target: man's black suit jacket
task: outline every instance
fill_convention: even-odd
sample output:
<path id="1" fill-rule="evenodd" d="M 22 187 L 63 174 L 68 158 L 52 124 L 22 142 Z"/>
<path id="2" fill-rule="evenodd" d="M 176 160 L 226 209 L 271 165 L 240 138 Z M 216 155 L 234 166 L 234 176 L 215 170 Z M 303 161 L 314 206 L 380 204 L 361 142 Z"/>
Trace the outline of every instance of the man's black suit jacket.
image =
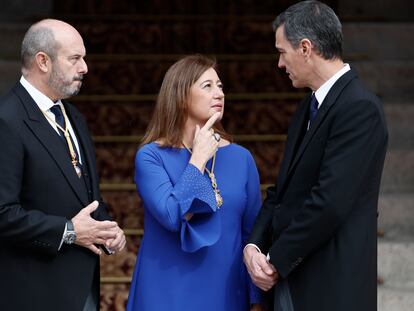
<path id="1" fill-rule="evenodd" d="M 67 113 L 80 145 L 82 161 L 88 166 L 85 178 L 90 178 L 92 193 L 88 194 L 85 186 L 77 176 L 72 165 L 65 145 L 46 119 L 36 104 L 21 84 L 17 84 L 0 102 L 0 255 L 0 289 L 1 295 L 0 310 L 9 311 L 81 311 L 91 290 L 99 291 L 99 258 L 89 250 L 78 246 L 65 244 L 58 250 L 62 237 L 66 221 L 74 216 L 93 199 L 100 201 L 100 207 L 94 212 L 93 217 L 100 220 L 110 219 L 100 195 L 93 144 L 85 122 L 79 112 L 70 104 L 64 103 Z"/>
<path id="2" fill-rule="evenodd" d="M 386 150 L 388 134 L 382 108 L 378 99 L 365 88 L 352 69 L 338 79 L 329 91 L 308 131 L 307 126 L 310 95 L 304 99 L 293 118 L 288 133 L 285 151 L 276 186 L 268 189 L 267 196 L 250 237 L 250 243 L 254 243 L 265 253 L 270 252 L 270 261 L 277 269 L 281 277 L 287 279 L 295 311 L 315 310 L 322 311 L 366 311 L 377 310 L 377 207 L 380 182 Z"/>

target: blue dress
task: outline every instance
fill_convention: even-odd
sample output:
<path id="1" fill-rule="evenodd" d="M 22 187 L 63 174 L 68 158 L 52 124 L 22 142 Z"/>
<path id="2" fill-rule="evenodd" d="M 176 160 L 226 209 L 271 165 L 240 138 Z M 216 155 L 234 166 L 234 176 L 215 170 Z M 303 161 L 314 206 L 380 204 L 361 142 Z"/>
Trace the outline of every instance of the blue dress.
<path id="1" fill-rule="evenodd" d="M 215 173 L 218 187 L 225 203 L 218 209 L 209 177 L 200 173 L 196 167 L 189 163 L 190 152 L 183 148 L 161 148 L 155 142 L 142 146 L 137 153 L 135 161 L 135 181 L 145 209 L 144 235 L 140 248 L 130 289 L 127 311 L 184 311 L 188 310 L 207 311 L 242 311 L 249 310 L 249 305 L 261 301 L 260 290 L 252 284 L 242 260 L 242 252 L 261 205 L 261 196 L 258 172 L 251 154 L 244 148 L 235 144 L 220 147 L 216 153 Z M 187 213 L 194 213 L 193 217 L 187 222 L 184 216 Z M 206 167 L 211 169 L 211 159 Z"/>

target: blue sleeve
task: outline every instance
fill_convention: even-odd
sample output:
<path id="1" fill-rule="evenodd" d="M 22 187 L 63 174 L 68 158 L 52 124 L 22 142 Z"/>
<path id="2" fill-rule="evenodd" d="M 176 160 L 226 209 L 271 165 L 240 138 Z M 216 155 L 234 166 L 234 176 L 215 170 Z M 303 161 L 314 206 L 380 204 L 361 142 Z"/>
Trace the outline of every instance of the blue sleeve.
<path id="1" fill-rule="evenodd" d="M 216 203 L 215 196 L 209 181 L 195 166 L 188 164 L 185 168 L 177 182 L 173 185 L 170 178 L 167 173 L 160 155 L 149 148 L 142 147 L 137 153 L 135 161 L 135 181 L 140 195 L 146 208 L 157 221 L 166 229 L 175 232 L 181 231 L 181 247 L 183 251 L 190 252 L 194 252 L 203 247 L 213 245 L 219 239 L 221 232 L 220 216 L 216 212 L 217 208 Z M 184 218 L 187 213 L 194 214 L 192 218 L 188 221 Z"/>
<path id="2" fill-rule="evenodd" d="M 247 202 L 245 210 L 243 216 L 242 230 L 243 248 L 246 244 L 261 206 L 261 200 L 260 181 L 258 172 L 253 158 L 249 152 L 248 154 L 248 170 L 246 186 Z M 250 304 L 261 303 L 262 297 L 261 290 L 253 284 L 249 274 L 248 274 L 246 270 L 246 276 L 248 280 L 248 288 L 249 292 Z"/>

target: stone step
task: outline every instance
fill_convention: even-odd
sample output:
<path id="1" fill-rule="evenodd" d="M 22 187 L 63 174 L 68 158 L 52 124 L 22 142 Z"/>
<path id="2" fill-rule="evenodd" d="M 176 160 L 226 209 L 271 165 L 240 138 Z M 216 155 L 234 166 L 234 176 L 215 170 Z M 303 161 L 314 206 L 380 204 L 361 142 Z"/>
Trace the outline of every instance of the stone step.
<path id="1" fill-rule="evenodd" d="M 158 90 L 165 72 L 170 64 L 169 62 L 159 64 L 150 62 L 143 62 L 137 66 L 133 63 L 125 62 L 118 66 L 116 62 L 91 62 L 89 74 L 85 78 L 82 94 L 108 94 L 112 95 L 123 94 L 155 94 Z M 219 62 L 219 74 L 224 83 L 226 92 L 231 93 L 244 92 L 248 93 L 267 92 L 297 92 L 292 86 L 285 74 L 280 70 L 276 69 L 276 61 L 250 61 L 246 60 L 240 61 L 230 61 Z M 359 75 L 369 89 L 380 96 L 384 102 L 389 101 L 414 102 L 414 95 L 413 81 L 414 71 L 414 61 L 390 61 L 378 63 L 366 61 L 364 62 L 358 61 L 350 64 L 358 71 Z M 20 66 L 18 61 L 2 61 L 0 64 L 3 74 L 0 81 L 3 85 L 8 81 L 13 81 L 20 72 Z"/>
<path id="2" fill-rule="evenodd" d="M 371 91 L 378 95 L 385 101 L 408 101 L 413 102 L 414 98 L 414 82 L 413 78 L 414 74 L 414 57 L 409 60 L 375 61 L 356 61 L 350 63 L 352 67 L 356 69 L 360 77 Z"/>
<path id="3" fill-rule="evenodd" d="M 186 0 L 170 1 L 157 0 L 142 2 L 132 2 L 128 0 L 110 1 L 104 1 L 88 0 L 80 2 L 76 0 L 67 0 L 54 3 L 54 11 L 58 14 L 68 14 L 68 12 L 75 14 L 82 15 L 86 14 L 94 16 L 99 15 L 105 15 L 111 17 L 118 14 L 142 14 L 146 16 L 153 14 L 175 14 L 188 16 L 192 16 L 200 14 L 216 15 L 216 14 L 234 17 L 243 17 L 247 15 L 257 15 L 270 14 L 271 19 L 288 6 L 293 1 L 261 1 L 259 6 L 256 2 L 249 0 L 229 0 L 225 1 L 215 0 L 206 2 Z M 393 1 L 384 1 L 380 3 L 345 1 L 327 1 L 339 16 L 343 20 L 374 21 L 383 20 L 412 21 L 412 16 L 410 13 L 414 9 L 413 5 L 405 0 L 395 0 Z"/>
<path id="4" fill-rule="evenodd" d="M 208 16 L 186 16 L 166 15 L 140 16 L 125 15 L 123 19 L 119 16 L 117 20 L 94 17 L 94 23 L 90 23 L 90 17 L 84 20 L 75 18 L 71 23 L 79 30 L 83 37 L 89 54 L 149 53 L 154 54 L 189 53 L 193 51 L 204 53 L 274 53 L 273 32 L 271 25 L 274 16 L 264 15 L 256 15 L 233 17 L 224 15 Z M 344 39 L 344 54 L 358 55 L 373 60 L 412 60 L 414 47 L 410 43 L 410 35 L 414 28 L 414 23 L 345 23 L 343 25 Z M 1 23 L 2 38 L 11 43 L 0 54 L 14 57 L 18 54 L 22 37 L 30 24 L 27 23 Z M 131 30 L 131 22 L 135 24 Z"/>
<path id="5" fill-rule="evenodd" d="M 414 237 L 414 229 L 412 224 L 414 223 L 414 194 L 381 194 L 379 200 L 379 211 L 378 226 L 380 230 L 384 232 L 384 236 L 380 241 L 398 240 L 403 241 L 408 241 Z M 134 167 L 132 163 L 131 168 L 131 178 L 120 184 L 106 179 L 106 183 L 101 184 L 101 191 L 104 199 L 110 208 L 114 217 L 123 221 L 122 225 L 126 228 L 143 228 L 141 220 L 143 216 L 140 212 L 141 202 L 136 192 L 135 186 L 132 179 Z M 268 185 L 262 184 L 263 190 L 262 195 L 265 196 L 265 190 Z"/>
<path id="6" fill-rule="evenodd" d="M 384 281 L 383 285 L 389 287 L 414 290 L 414 237 L 399 237 L 395 239 L 381 238 L 378 242 L 378 274 Z"/>
<path id="7" fill-rule="evenodd" d="M 266 100 L 256 98 L 253 93 L 251 98 L 243 99 L 233 99 L 229 96 L 225 102 L 225 111 L 222 123 L 226 130 L 232 135 L 251 134 L 286 134 L 289 122 L 295 110 L 300 99 L 272 99 Z M 146 128 L 154 110 L 155 100 L 155 96 L 152 100 L 142 101 L 117 101 L 116 99 L 108 101 L 85 101 L 74 99 L 72 101 L 83 114 L 93 135 L 141 135 L 145 133 Z"/>
<path id="8" fill-rule="evenodd" d="M 87 59 L 89 71 L 82 89 L 82 94 L 156 94 L 160 87 L 164 76 L 169 67 L 178 59 L 183 55 L 167 55 L 165 57 L 157 57 L 149 55 L 111 55 L 107 56 L 103 55 L 92 55 Z M 217 55 L 217 59 L 219 76 L 225 87 L 225 92 L 232 93 L 240 92 L 244 93 L 253 92 L 294 92 L 298 90 L 293 88 L 290 80 L 284 71 L 277 69 L 277 58 L 275 55 L 263 54 L 257 54 L 244 57 L 239 54 L 225 54 L 221 55 Z"/>
<path id="9" fill-rule="evenodd" d="M 189 15 L 162 15 L 138 16 L 134 15 L 114 16 L 112 12 L 112 17 L 87 16 L 82 20 L 81 16 L 73 16 L 74 20 L 70 21 L 70 17 L 64 18 L 79 29 L 84 38 L 89 53 L 188 53 L 192 51 L 216 53 L 220 52 L 247 53 L 274 53 L 273 41 L 274 35 L 271 26 L 273 15 L 250 15 L 246 16 L 212 15 L 193 16 Z M 410 44 L 411 36 L 414 29 L 414 23 L 365 23 L 343 22 L 344 42 L 344 54 L 350 54 L 363 55 L 373 60 L 413 60 L 414 47 Z M 1 51 L 1 55 L 7 55 L 13 57 L 18 54 L 22 37 L 29 26 L 28 22 L 2 22 L 0 26 L 2 40 L 10 43 Z M 92 27 L 90 22 L 91 18 L 95 19 Z M 136 30 L 130 28 L 132 21 Z M 196 33 L 202 32 L 202 35 L 193 35 Z M 212 37 L 211 33 L 220 33 Z M 256 48 L 251 52 L 251 46 Z M 220 28 L 220 32 L 214 31 Z"/>
<path id="10" fill-rule="evenodd" d="M 20 58 L 20 50 L 23 37 L 30 25 L 29 23 L 23 23 L 25 22 L 17 23 L 6 23 L 2 22 L 4 23 L 0 23 L 0 42 L 2 42 L 1 46 L 0 55 L 0 60 L 5 59 L 18 61 Z"/>
<path id="11" fill-rule="evenodd" d="M 71 22 L 81 33 L 84 37 L 88 54 L 103 53 L 153 53 L 157 54 L 174 53 L 190 53 L 194 51 L 209 53 L 229 52 L 238 53 L 275 53 L 272 40 L 274 36 L 271 24 L 273 15 L 250 15 L 246 16 L 208 15 L 195 16 L 185 15 L 166 15 L 138 16 L 130 15 L 116 16 L 119 20 L 114 20 L 114 15 L 110 18 L 94 16 L 95 20 L 91 26 L 90 16 L 83 20 L 78 17 Z M 414 23 L 387 23 L 383 22 L 369 23 L 343 22 L 345 59 L 348 55 L 358 55 L 371 60 L 400 60 L 413 61 L 414 47 L 411 43 L 411 36 L 414 30 Z M 30 23 L 23 21 L 16 23 L 3 18 L 0 26 L 1 40 L 9 43 L 0 50 L 1 57 L 7 56 L 14 59 L 18 58 L 22 38 Z M 132 20 L 136 29 L 130 29 Z M 212 36 L 208 33 L 219 33 L 220 35 Z M 204 35 L 194 35 L 194 32 L 200 32 Z M 217 28 L 221 29 L 220 33 L 213 31 Z M 254 45 L 254 52 L 250 49 Z"/>
<path id="12" fill-rule="evenodd" d="M 411 311 L 414 305 L 414 240 L 411 236 L 408 241 L 404 241 L 384 239 L 380 239 L 378 245 L 378 274 L 385 282 L 378 287 L 378 311 Z"/>
<path id="13" fill-rule="evenodd" d="M 414 118 L 414 99 L 410 102 L 403 103 L 395 102 L 389 102 L 384 103 L 384 110 L 386 117 L 389 133 L 389 144 L 388 149 L 414 149 L 414 128 L 412 125 Z"/>
<path id="14" fill-rule="evenodd" d="M 98 169 L 102 183 L 129 183 L 133 182 L 134 170 L 134 160 L 139 142 L 122 143 L 95 143 L 96 156 Z M 273 184 L 275 183 L 284 150 L 284 141 L 246 141 L 239 143 L 251 152 L 255 160 L 260 176 L 260 180 L 262 184 Z"/>
<path id="15" fill-rule="evenodd" d="M 118 23 L 100 21 L 92 24 L 88 21 L 79 21 L 77 26 L 85 38 L 88 54 L 146 53 L 162 55 L 166 53 L 187 54 L 193 51 L 212 54 L 229 53 L 252 55 L 251 47 L 255 46 L 254 55 L 268 55 L 274 52 L 272 38 L 273 34 L 268 20 L 242 20 L 227 25 L 228 21 L 222 20 L 218 23 L 189 19 L 184 21 L 176 20 L 169 21 L 177 26 L 160 25 L 159 21 L 146 21 L 134 31 L 130 31 L 130 20 Z M 413 79 L 414 71 L 413 47 L 405 37 L 410 36 L 414 23 L 398 24 L 375 23 L 371 24 L 345 24 L 344 31 L 350 41 L 345 50 L 345 60 L 349 62 L 349 55 L 365 55 L 368 60 L 351 59 L 351 63 L 359 72 L 362 78 L 371 89 L 385 99 L 414 99 Z M 93 94 L 146 93 L 157 91 L 166 69 L 172 60 L 162 62 L 146 60 L 142 62 L 113 60 L 90 62 L 90 73 L 85 81 L 85 91 Z M 277 58 L 266 57 L 260 61 L 247 60 L 242 62 L 238 61 L 223 62 L 222 79 L 232 92 L 260 91 L 284 91 L 292 88 L 288 79 L 282 71 L 276 69 Z M 22 37 L 27 28 L 27 24 L 4 24 L 0 25 L 1 39 L 9 43 L 1 51 L 0 58 L 12 59 L 17 61 Z M 199 30 L 195 23 L 205 23 L 209 27 L 220 27 L 220 36 L 203 36 L 191 34 Z M 135 81 L 135 83 L 120 83 L 119 76 L 126 81 Z M 385 39 L 377 34 L 384 30 Z M 219 23 L 225 23 L 227 27 L 221 27 Z M 158 29 L 166 26 L 169 29 Z M 385 47 L 378 50 L 378 46 Z M 202 38 L 199 43 L 197 38 Z"/>
<path id="16" fill-rule="evenodd" d="M 132 190 L 109 190 L 101 189 L 102 196 L 105 202 L 108 206 L 111 214 L 118 223 L 121 228 L 128 229 L 144 229 L 144 212 L 141 201 L 140 197 L 139 197 L 135 188 L 135 184 L 130 184 L 133 186 Z M 132 171 L 131 176 L 135 173 Z M 131 183 L 133 183 L 132 178 L 131 179 Z"/>
<path id="17" fill-rule="evenodd" d="M 414 8 L 414 2 L 405 0 L 379 1 L 357 1 L 338 1 L 338 9 L 339 15 L 349 15 L 358 17 L 371 16 L 376 16 L 377 20 L 394 21 L 413 21 L 413 17 L 411 13 Z"/>
<path id="18" fill-rule="evenodd" d="M 412 35 L 414 31 L 414 23 L 383 23 L 379 22 L 375 23 L 343 23 L 344 47 L 344 54 L 356 54 L 360 53 L 367 54 L 371 60 L 403 60 L 412 61 L 414 57 L 414 46 L 412 43 Z"/>
<path id="19" fill-rule="evenodd" d="M 17 61 L 2 61 L 0 58 L 0 96 L 4 95 L 16 82 L 20 77 L 21 74 L 20 69 L 20 63 Z"/>
<path id="20" fill-rule="evenodd" d="M 389 149 L 387 152 L 382 178 L 381 185 L 381 189 L 382 193 L 411 192 L 414 190 L 414 149 L 408 150 L 401 150 Z"/>
<path id="21" fill-rule="evenodd" d="M 92 23 L 88 20 L 80 21 L 75 19 L 72 23 L 79 31 L 84 38 L 88 53 L 123 53 L 186 54 L 194 52 L 211 54 L 228 53 L 251 53 L 254 45 L 254 53 L 270 53 L 275 51 L 273 39 L 274 35 L 271 25 L 273 19 L 256 19 L 250 20 L 221 18 L 209 20 L 194 18 L 173 19 L 169 20 L 145 19 L 141 21 L 121 20 L 111 22 L 99 20 Z M 135 27 L 130 27 L 132 22 Z"/>
<path id="22" fill-rule="evenodd" d="M 381 193 L 379 200 L 379 210 L 378 227 L 385 232 L 385 238 L 396 239 L 403 237 L 412 237 L 414 240 L 414 194 L 411 192 L 404 193 L 403 191 L 399 193 Z"/>
<path id="23" fill-rule="evenodd" d="M 139 2 L 127 0 L 107 1 L 85 0 L 81 2 L 77 0 L 55 1 L 54 11 L 58 14 L 76 14 L 81 16 L 86 14 L 110 17 L 110 16 L 125 15 L 129 16 L 135 14 L 146 16 L 157 14 L 156 16 L 169 14 L 185 16 L 204 15 L 228 15 L 238 17 L 248 14 L 252 15 L 263 14 L 275 14 L 280 11 L 282 6 L 279 2 L 271 1 L 262 1 L 259 6 L 254 1 L 238 0 L 223 1 L 219 0 L 211 0 L 207 2 L 187 0 L 172 0 L 168 1 L 158 0 Z"/>
<path id="24" fill-rule="evenodd" d="M 155 31 L 156 26 L 160 24 L 160 16 L 151 23 L 144 15 L 141 19 L 135 18 L 134 23 L 130 23 L 131 16 L 125 15 L 125 21 L 114 25 L 112 20 L 107 21 L 101 20 L 88 25 L 89 21 L 76 21 L 72 22 L 79 28 L 87 44 L 88 54 L 99 53 L 163 53 L 172 53 L 176 52 L 187 53 L 192 50 L 217 53 L 222 50 L 229 54 L 231 49 L 224 50 L 216 37 L 215 45 L 207 44 L 202 48 L 203 42 L 198 43 L 197 38 L 204 42 L 206 37 L 188 36 L 185 45 L 180 44 L 165 51 L 159 50 L 160 46 L 168 43 L 157 40 L 156 44 L 149 39 L 155 36 L 167 40 L 168 36 L 164 36 L 162 31 Z M 343 26 L 345 59 L 348 55 L 356 55 L 373 60 L 413 60 L 414 47 L 411 43 L 411 36 L 414 30 L 414 23 L 362 23 L 344 22 Z M 257 31 L 270 34 L 270 36 L 261 36 L 260 50 L 256 43 L 254 51 L 246 50 L 247 53 L 273 53 L 271 21 L 271 16 L 255 16 L 238 21 L 244 28 L 253 21 L 255 25 L 250 32 L 246 28 L 241 35 L 220 35 L 231 41 L 224 43 L 229 44 L 233 41 L 240 41 L 243 37 L 249 35 L 257 41 Z M 23 36 L 30 24 L 23 21 L 19 23 L 13 22 L 6 23 L 4 18 L 0 26 L 3 39 L 0 43 L 0 55 L 17 59 L 19 54 L 20 46 Z M 169 30 L 171 39 L 176 40 L 190 34 L 197 29 L 194 25 L 202 23 L 214 28 L 214 19 L 210 16 L 211 22 L 205 17 L 200 22 L 199 18 L 190 19 L 183 16 L 181 22 L 178 17 L 164 18 L 163 23 L 182 25 Z M 141 29 L 152 30 L 140 40 L 145 42 L 136 42 L 139 38 L 137 29 L 130 34 L 126 29 L 135 29 L 137 23 L 142 23 Z M 116 41 L 121 40 L 118 34 L 123 32 L 123 36 L 134 36 L 134 40 L 120 46 L 115 47 Z M 239 46 L 233 52 L 241 53 L 240 49 L 250 48 Z M 199 48 L 186 49 L 190 45 L 194 45 Z M 187 33 L 181 33 L 183 29 L 184 27 Z M 228 31 L 232 31 L 233 25 Z M 106 36 L 108 41 L 103 40 Z"/>
<path id="25" fill-rule="evenodd" d="M 1 1 L 0 21 L 5 22 L 7 21 L 12 22 L 27 22 L 27 20 L 39 20 L 43 15 L 43 18 L 47 17 L 52 15 L 54 3 L 56 1 L 50 0 L 39 0 L 35 1 L 17 0 L 12 1 Z"/>
<path id="26" fill-rule="evenodd" d="M 403 289 L 389 288 L 381 285 L 378 289 L 378 311 L 412 311 L 414 304 L 414 291 L 411 289 Z"/>
<path id="27" fill-rule="evenodd" d="M 134 142 L 117 142 L 104 142 L 96 143 L 96 150 L 99 169 L 105 182 L 130 182 L 131 175 L 133 164 L 133 159 L 140 141 Z M 387 154 L 381 185 L 381 189 L 384 194 L 390 193 L 409 192 L 414 189 L 414 150 L 389 150 Z M 240 143 L 252 152 L 258 165 L 262 180 L 262 183 L 274 183 L 276 176 L 278 167 L 283 153 L 284 145 L 284 141 L 245 141 Z"/>
<path id="28" fill-rule="evenodd" d="M 171 61 L 160 62 L 142 61 L 92 61 L 90 65 L 90 72 L 85 80 L 84 89 L 85 94 L 139 94 L 156 93 L 161 85 L 162 79 Z M 238 60 L 219 60 L 219 76 L 224 83 L 226 92 L 278 92 L 295 91 L 283 70 L 278 69 L 276 59 L 266 57 L 262 58 Z M 414 79 L 414 59 L 398 61 L 350 61 L 351 66 L 356 69 L 360 77 L 370 90 L 379 96 L 384 101 L 414 101 Z"/>

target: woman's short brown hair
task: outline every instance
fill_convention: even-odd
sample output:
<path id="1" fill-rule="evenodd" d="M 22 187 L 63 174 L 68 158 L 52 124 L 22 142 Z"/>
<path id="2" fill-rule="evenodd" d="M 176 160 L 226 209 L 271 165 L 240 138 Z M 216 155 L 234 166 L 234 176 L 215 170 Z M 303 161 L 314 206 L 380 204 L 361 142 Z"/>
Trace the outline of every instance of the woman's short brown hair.
<path id="1" fill-rule="evenodd" d="M 211 68 L 216 70 L 216 61 L 208 57 L 197 54 L 184 57 L 172 65 L 165 74 L 157 99 L 155 109 L 151 120 L 142 141 L 142 145 L 155 141 L 159 142 L 162 147 L 178 147 L 182 146 L 182 142 L 184 127 L 186 121 L 188 117 L 188 110 L 190 91 L 192 86 L 201 76 L 206 71 Z M 214 127 L 215 131 L 219 133 L 225 139 L 231 140 L 231 137 L 224 130 L 218 121 Z"/>

